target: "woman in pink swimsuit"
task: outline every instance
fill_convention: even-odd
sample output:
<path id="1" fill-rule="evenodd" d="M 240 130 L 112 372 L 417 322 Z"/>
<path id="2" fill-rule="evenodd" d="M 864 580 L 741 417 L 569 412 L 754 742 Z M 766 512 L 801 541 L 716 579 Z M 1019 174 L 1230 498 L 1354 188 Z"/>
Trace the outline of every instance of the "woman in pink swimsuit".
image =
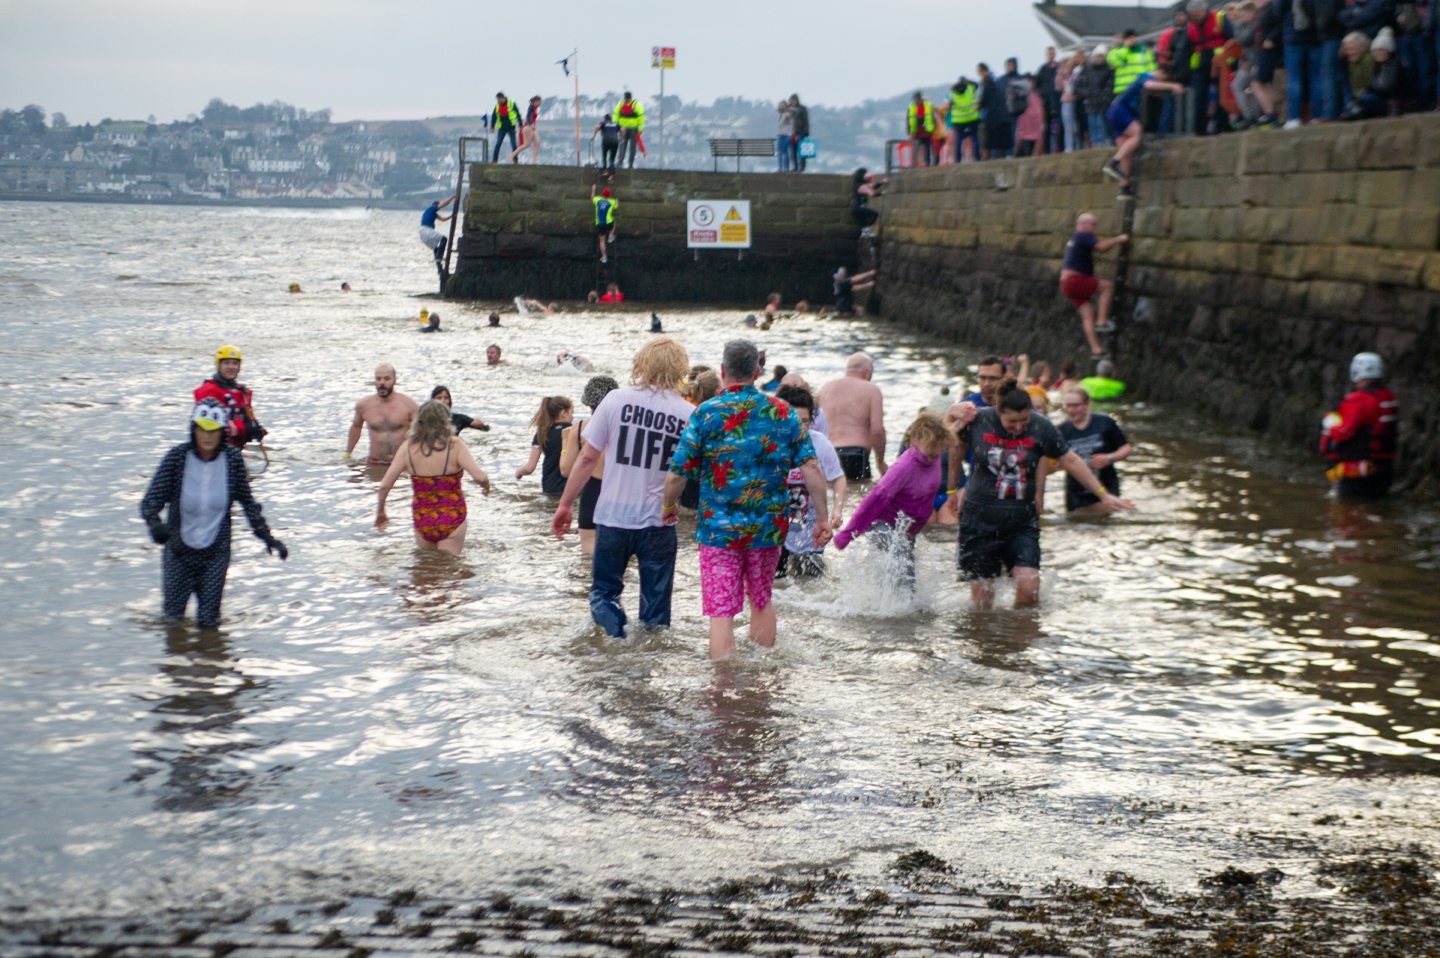
<path id="1" fill-rule="evenodd" d="M 386 499 L 402 473 L 410 472 L 412 487 L 412 510 L 417 545 L 457 555 L 461 552 L 465 539 L 467 508 L 461 484 L 462 473 L 468 472 L 481 487 L 483 494 L 488 496 L 490 488 L 489 478 L 475 461 L 467 446 L 454 435 L 449 407 L 437 400 L 432 400 L 422 405 L 412 424 L 408 439 L 396 455 L 381 483 L 374 527 L 383 530 L 388 523 Z"/>

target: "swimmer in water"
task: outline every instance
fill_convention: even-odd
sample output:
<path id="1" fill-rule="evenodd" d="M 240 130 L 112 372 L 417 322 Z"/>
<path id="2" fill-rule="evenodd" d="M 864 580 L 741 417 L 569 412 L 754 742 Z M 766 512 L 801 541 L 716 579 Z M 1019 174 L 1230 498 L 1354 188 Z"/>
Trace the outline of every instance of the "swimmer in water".
<path id="1" fill-rule="evenodd" d="M 593 362 L 585 356 L 566 350 L 561 350 L 556 356 L 552 368 L 571 368 L 584 372 L 591 372 L 594 368 Z"/>
<path id="2" fill-rule="evenodd" d="M 427 325 L 421 328 L 418 332 L 425 333 L 433 333 L 442 331 L 440 323 L 440 315 L 437 313 L 433 314 L 429 314 Z"/>
<path id="3" fill-rule="evenodd" d="M 479 419 L 471 417 L 462 413 L 454 412 L 452 406 L 453 401 L 449 388 L 443 385 L 438 385 L 432 390 L 431 399 L 442 402 L 448 408 L 452 408 L 451 417 L 453 427 L 457 434 L 468 428 L 484 431 L 489 431 L 490 427 Z"/>

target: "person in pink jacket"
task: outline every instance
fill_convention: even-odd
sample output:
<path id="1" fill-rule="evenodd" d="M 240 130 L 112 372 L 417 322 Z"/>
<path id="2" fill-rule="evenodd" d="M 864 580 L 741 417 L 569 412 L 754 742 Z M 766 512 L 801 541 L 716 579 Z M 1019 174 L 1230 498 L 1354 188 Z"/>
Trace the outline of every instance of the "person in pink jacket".
<path id="1" fill-rule="evenodd" d="M 843 551 L 855 538 L 874 530 L 885 548 L 899 561 L 894 566 L 904 587 L 914 587 L 914 540 L 932 517 L 937 491 L 943 483 L 940 462 L 942 454 L 956 443 L 955 435 L 945 428 L 943 420 L 933 412 L 925 411 L 920 414 L 907 431 L 909 446 L 865 497 L 845 527 L 834 539 L 836 547 Z M 897 534 L 902 516 L 909 520 L 902 535 Z"/>

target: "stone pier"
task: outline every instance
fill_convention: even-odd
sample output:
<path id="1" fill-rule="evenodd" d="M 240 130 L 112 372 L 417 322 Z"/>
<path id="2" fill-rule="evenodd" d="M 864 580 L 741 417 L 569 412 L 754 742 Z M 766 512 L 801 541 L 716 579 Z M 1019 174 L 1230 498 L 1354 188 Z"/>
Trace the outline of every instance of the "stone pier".
<path id="1" fill-rule="evenodd" d="M 1440 116 L 1431 114 L 1369 122 L 1164 141 L 1146 147 L 1132 240 L 1128 298 L 1112 348 L 1134 398 L 1163 400 L 1208 411 L 1226 427 L 1252 431 L 1313 449 L 1321 416 L 1345 392 L 1349 358 L 1362 349 L 1381 352 L 1402 403 L 1403 483 L 1440 490 L 1440 183 Z M 1057 292 L 1060 257 L 1077 213 L 1092 209 L 1099 217 L 1102 236 L 1117 232 L 1121 216 L 1115 186 L 1099 172 L 1108 152 L 1092 149 L 1075 154 L 907 171 L 895 176 L 882 213 L 881 316 L 981 348 L 1054 359 L 1088 357 L 1076 312 Z M 1101 275 L 1112 275 L 1115 253 L 1097 259 Z"/>
<path id="2" fill-rule="evenodd" d="M 607 267 L 599 264 L 590 194 L 594 170 L 568 167 L 476 164 L 471 168 L 455 271 L 446 287 L 447 298 L 506 300 L 521 293 L 538 299 L 583 299 L 588 291 L 615 280 L 631 301 L 762 306 L 768 293 L 780 290 L 788 303 L 805 298 L 818 304 L 831 300 L 830 275 L 840 266 L 855 267 L 857 229 L 848 215 L 849 179 L 844 176 L 713 173 L 689 171 L 620 170 L 612 186 L 618 200 L 618 237 Z M 687 250 L 686 203 L 690 199 L 750 200 L 754 245 L 748 250 Z"/>

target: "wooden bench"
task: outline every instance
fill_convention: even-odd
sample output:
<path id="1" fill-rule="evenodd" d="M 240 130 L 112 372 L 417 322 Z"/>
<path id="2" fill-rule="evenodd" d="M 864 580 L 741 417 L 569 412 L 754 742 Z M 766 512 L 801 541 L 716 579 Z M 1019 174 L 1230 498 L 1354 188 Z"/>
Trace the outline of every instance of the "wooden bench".
<path id="1" fill-rule="evenodd" d="M 718 158 L 723 157 L 735 157 L 737 174 L 740 170 L 740 162 L 742 157 L 776 157 L 777 138 L 751 138 L 713 139 L 709 140 L 714 172 L 718 172 Z"/>

